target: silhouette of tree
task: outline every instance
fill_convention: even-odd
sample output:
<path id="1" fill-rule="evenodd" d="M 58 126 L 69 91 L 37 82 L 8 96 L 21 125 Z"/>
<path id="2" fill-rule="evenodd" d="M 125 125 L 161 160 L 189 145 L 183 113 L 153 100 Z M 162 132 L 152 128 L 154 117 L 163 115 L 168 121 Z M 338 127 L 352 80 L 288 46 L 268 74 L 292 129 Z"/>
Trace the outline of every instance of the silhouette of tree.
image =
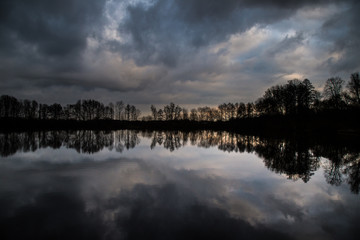
<path id="1" fill-rule="evenodd" d="M 88 100 L 83 100 L 81 104 L 81 109 L 83 113 L 84 119 L 85 120 L 103 119 L 104 117 L 105 108 L 103 104 L 95 100 L 90 99 Z"/>
<path id="2" fill-rule="evenodd" d="M 218 108 L 220 112 L 220 118 L 222 121 L 226 120 L 226 104 L 224 103 L 220 105 L 219 104 Z"/>
<path id="3" fill-rule="evenodd" d="M 164 120 L 164 113 L 162 109 L 159 109 L 157 113 L 157 120 L 161 120 L 160 121 Z"/>
<path id="4" fill-rule="evenodd" d="M 220 111 L 216 108 L 211 108 L 209 113 L 210 117 L 210 121 L 219 121 L 220 119 Z"/>
<path id="5" fill-rule="evenodd" d="M 254 112 L 255 108 L 253 103 L 250 102 L 246 104 L 246 116 L 249 118 L 254 116 Z"/>
<path id="6" fill-rule="evenodd" d="M 300 86 L 299 92 L 298 105 L 299 107 L 301 112 L 306 111 L 308 111 L 314 104 L 320 94 L 317 92 L 312 84 L 309 79 L 304 79 L 301 85 Z"/>
<path id="7" fill-rule="evenodd" d="M 178 105 L 175 105 L 172 101 L 170 104 L 165 106 L 163 112 L 165 115 L 165 120 L 179 120 L 181 117 L 182 108 Z"/>
<path id="8" fill-rule="evenodd" d="M 164 108 L 165 120 L 174 120 L 175 104 L 171 102 L 170 104 L 165 106 Z"/>
<path id="9" fill-rule="evenodd" d="M 359 74 L 358 72 L 356 73 L 351 74 L 350 80 L 348 83 L 347 87 L 349 91 L 352 103 L 360 104 L 360 81 Z"/>
<path id="10" fill-rule="evenodd" d="M 246 114 L 246 107 L 244 103 L 242 102 L 241 102 L 238 107 L 237 112 L 237 118 L 243 118 Z"/>
<path id="11" fill-rule="evenodd" d="M 234 118 L 235 118 L 236 108 L 234 104 L 232 103 L 228 103 L 227 106 L 227 112 L 228 120 Z"/>
<path id="12" fill-rule="evenodd" d="M 84 114 L 82 110 L 82 105 L 81 100 L 78 100 L 74 105 L 70 105 L 71 113 L 71 114 L 73 117 L 73 119 L 78 120 L 85 120 L 85 118 Z"/>
<path id="13" fill-rule="evenodd" d="M 114 119 L 114 105 L 111 103 L 110 102 L 108 106 L 105 106 L 104 110 L 103 119 Z"/>
<path id="14" fill-rule="evenodd" d="M 124 103 L 122 101 L 118 101 L 117 103 L 116 101 L 115 108 L 116 108 L 115 112 L 117 120 L 122 120 L 122 115 L 124 108 Z"/>
<path id="15" fill-rule="evenodd" d="M 284 87 L 282 90 L 283 101 L 285 110 L 285 114 L 296 114 L 297 112 L 298 99 L 299 99 L 298 95 L 299 91 L 298 91 L 301 85 L 301 83 L 298 79 L 294 79 L 289 81 L 288 82 Z"/>
<path id="16" fill-rule="evenodd" d="M 224 103 L 218 106 L 220 118 L 222 121 L 226 121 L 232 118 L 236 118 L 235 117 L 237 114 L 237 106 L 235 104 L 231 103 Z"/>
<path id="17" fill-rule="evenodd" d="M 28 119 L 35 119 L 37 117 L 38 109 L 38 103 L 36 101 L 24 100 L 23 103 L 23 113 L 25 118 Z"/>
<path id="18" fill-rule="evenodd" d="M 256 101 L 256 110 L 260 112 L 262 114 L 282 114 L 285 112 L 284 103 L 284 96 L 283 98 L 284 87 L 277 85 L 266 90 L 264 96 Z M 246 116 L 249 117 L 248 112 L 248 103 L 246 106 Z"/>
<path id="19" fill-rule="evenodd" d="M 176 105 L 174 109 L 174 119 L 176 120 L 180 120 L 181 116 L 182 108 L 178 105 Z"/>
<path id="20" fill-rule="evenodd" d="M 198 113 L 198 121 L 208 121 L 209 119 L 209 114 L 210 108 L 206 106 L 204 107 L 198 107 L 197 111 Z"/>
<path id="21" fill-rule="evenodd" d="M 193 121 L 198 121 L 198 114 L 196 109 L 191 109 L 190 116 L 190 120 Z"/>
<path id="22" fill-rule="evenodd" d="M 21 103 L 14 97 L 6 95 L 2 95 L 0 98 L 0 117 L 3 118 L 14 118 L 19 117 L 21 110 Z"/>
<path id="23" fill-rule="evenodd" d="M 140 118 L 141 113 L 140 109 L 136 109 L 134 117 L 134 120 L 138 120 L 139 116 Z"/>
<path id="24" fill-rule="evenodd" d="M 185 120 L 189 119 L 193 121 L 228 121 L 235 118 L 251 118 L 264 115 L 286 115 L 313 114 L 331 113 L 330 109 L 344 110 L 355 109 L 354 107 L 350 108 L 352 104 L 360 104 L 360 86 L 359 73 L 353 73 L 347 87 L 349 91 L 345 92 L 342 91 L 343 80 L 339 77 L 329 78 L 326 82 L 323 93 L 325 97 L 323 101 L 320 98 L 320 93 L 316 91 L 310 80 L 306 79 L 302 81 L 295 79 L 288 81 L 286 84 L 273 86 L 266 90 L 263 96 L 256 100 L 255 104 L 251 102 L 246 104 L 242 103 L 223 103 L 214 108 L 206 106 L 193 109 L 189 113 L 186 109 L 174 104 L 173 102 L 161 109 L 157 110 L 155 106 L 151 105 L 151 113 L 154 120 Z M 43 104 L 39 104 L 35 101 L 26 100 L 20 101 L 11 96 L 3 95 L 0 99 L 0 118 L 48 119 L 55 119 L 80 120 L 80 121 L 109 119 L 128 120 L 138 120 L 141 112 L 134 106 L 129 104 L 125 105 L 122 101 L 105 105 L 98 101 L 90 99 L 86 100 L 78 100 L 75 104 L 71 104 L 63 107 L 59 104 L 55 103 L 51 105 Z M 143 120 L 150 120 L 150 117 L 144 117 Z"/>
<path id="25" fill-rule="evenodd" d="M 28 100 L 24 100 L 23 103 L 23 112 L 24 118 L 29 119 L 30 119 L 31 115 L 31 102 Z"/>
<path id="26" fill-rule="evenodd" d="M 324 87 L 324 96 L 326 97 L 329 102 L 330 107 L 331 106 L 333 106 L 337 109 L 340 109 L 341 106 L 343 101 L 342 100 L 342 90 L 344 82 L 340 77 L 332 77 L 334 78 L 329 78 L 326 82 L 325 86 Z"/>
<path id="27" fill-rule="evenodd" d="M 128 122 L 130 120 L 131 114 L 131 107 L 128 103 L 125 107 L 125 118 Z"/>
<path id="28" fill-rule="evenodd" d="M 107 117 L 106 115 L 107 120 L 108 119 L 110 119 L 114 120 L 116 116 L 115 113 L 116 107 L 115 109 L 115 104 L 111 102 L 107 105 L 109 106 L 104 107 L 107 109 L 105 109 Z"/>
<path id="29" fill-rule="evenodd" d="M 183 108 L 182 111 L 183 115 L 182 113 L 182 119 L 184 120 L 188 120 L 189 118 L 188 110 L 185 108 Z"/>
<path id="30" fill-rule="evenodd" d="M 157 117 L 158 113 L 156 107 L 153 105 L 152 104 L 150 108 L 151 108 L 152 115 L 154 120 L 157 120 Z"/>
<path id="31" fill-rule="evenodd" d="M 39 115 L 39 119 L 46 120 L 49 118 L 49 106 L 46 104 L 40 104 L 39 107 L 39 111 L 38 109 Z"/>
<path id="32" fill-rule="evenodd" d="M 281 115 L 298 114 L 308 112 L 315 104 L 315 102 L 318 98 L 319 93 L 315 91 L 313 86 L 309 80 L 305 79 L 301 81 L 297 79 L 289 80 L 286 85 L 277 85 L 270 88 L 266 90 L 264 96 L 258 99 L 255 106 L 257 112 L 261 115 L 266 114 Z"/>
<path id="33" fill-rule="evenodd" d="M 138 116 L 139 117 L 141 112 L 139 111 L 141 110 L 137 109 L 136 108 L 133 104 L 132 106 L 131 104 L 130 109 L 131 120 L 135 120 L 134 121 L 138 120 Z"/>
<path id="34" fill-rule="evenodd" d="M 61 105 L 56 103 L 48 107 L 46 107 L 48 110 L 48 117 L 51 119 L 58 120 L 63 118 L 63 110 Z M 44 106 L 43 107 L 44 109 Z"/>

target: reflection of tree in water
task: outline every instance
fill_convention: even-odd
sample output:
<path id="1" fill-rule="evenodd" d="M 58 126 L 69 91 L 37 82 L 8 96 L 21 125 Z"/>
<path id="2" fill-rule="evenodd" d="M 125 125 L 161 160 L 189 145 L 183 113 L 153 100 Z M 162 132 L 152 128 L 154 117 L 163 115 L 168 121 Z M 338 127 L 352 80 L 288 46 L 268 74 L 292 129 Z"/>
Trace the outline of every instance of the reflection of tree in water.
<path id="1" fill-rule="evenodd" d="M 77 131 L 72 134 L 69 134 L 67 139 L 66 140 L 64 145 L 69 148 L 74 148 L 77 152 L 82 153 L 95 153 L 103 149 L 106 145 L 107 141 L 106 133 L 99 131 L 96 132 L 88 130 L 83 130 L 85 131 Z"/>
<path id="2" fill-rule="evenodd" d="M 1 155 L 2 157 L 6 157 L 14 154 L 21 148 L 21 144 L 19 136 L 17 133 L 11 133 L 7 134 L 4 134 L 0 135 L 0 145 Z"/>
<path id="3" fill-rule="evenodd" d="M 343 160 L 345 155 L 345 149 L 341 148 L 335 148 L 332 146 L 317 146 L 314 151 L 317 155 L 324 157 L 328 159 L 324 164 L 323 166 L 324 170 L 324 173 L 326 180 L 329 184 L 339 186 L 342 182 L 343 181 L 342 176 L 342 168 L 344 164 Z"/>
<path id="4" fill-rule="evenodd" d="M 305 182 L 309 181 L 314 172 L 319 168 L 321 156 L 327 159 L 323 164 L 325 176 L 328 183 L 334 185 L 340 185 L 345 179 L 354 193 L 359 193 L 360 187 L 360 154 L 357 148 L 350 148 L 346 146 L 340 146 L 336 144 L 307 144 L 306 141 L 301 141 L 293 139 L 279 139 L 263 138 L 256 136 L 249 136 L 219 131 L 201 131 L 191 132 L 169 131 L 165 132 L 153 131 L 149 131 L 139 132 L 130 130 L 106 131 L 100 131 L 82 130 L 80 131 L 59 131 L 14 133 L 0 134 L 0 149 L 2 157 L 10 156 L 18 151 L 26 152 L 48 147 L 55 148 L 65 147 L 74 149 L 80 153 L 87 153 L 89 154 L 98 152 L 105 148 L 110 150 L 114 149 L 119 152 L 133 148 L 140 143 L 139 133 L 143 137 L 152 139 L 150 147 L 152 149 L 157 146 L 161 146 L 170 151 L 173 151 L 189 144 L 199 147 L 204 148 L 216 147 L 220 150 L 226 152 L 246 152 L 250 153 L 254 152 L 263 160 L 266 167 L 279 174 L 284 174 L 290 179 L 296 180 L 300 178 Z"/>
<path id="5" fill-rule="evenodd" d="M 173 151 L 185 145 L 188 140 L 188 134 L 177 131 L 170 131 L 168 132 L 154 132 L 152 137 L 152 141 L 150 147 L 151 149 L 155 148 L 156 145 L 160 145 L 159 146 L 163 145 L 164 148 L 167 149 L 172 152 Z"/>
<path id="6" fill-rule="evenodd" d="M 358 153 L 348 153 L 344 158 L 344 162 L 345 166 L 342 172 L 348 176 L 348 184 L 350 185 L 351 191 L 357 194 L 359 193 L 360 187 L 360 154 Z"/>
<path id="7" fill-rule="evenodd" d="M 358 150 L 350 149 L 344 146 L 340 147 L 328 146 L 317 146 L 314 152 L 318 155 L 327 158 L 324 164 L 324 172 L 326 180 L 329 184 L 338 186 L 343 182 L 345 177 L 347 182 L 350 186 L 352 192 L 358 194 L 360 189 L 360 154 Z"/>
<path id="8" fill-rule="evenodd" d="M 203 148 L 218 147 L 219 150 L 230 152 L 234 151 L 238 152 L 239 150 L 237 144 L 237 135 L 225 132 L 207 131 L 187 132 L 171 131 L 166 132 L 154 132 L 152 136 L 152 142 L 150 146 L 152 150 L 156 145 L 162 146 L 161 145 L 165 148 L 173 151 L 183 146 L 186 146 L 188 142 L 193 146 L 197 146 Z"/>
<path id="9" fill-rule="evenodd" d="M 36 132 L 12 133 L 0 134 L 0 146 L 1 156 L 4 157 L 12 155 L 19 151 L 23 152 L 34 151 L 40 148 L 50 147 L 56 149 L 63 147 L 74 149 L 80 153 L 86 153 L 90 154 L 98 152 L 105 148 L 111 150 L 114 148 L 121 153 L 125 148 L 128 149 L 133 148 L 140 143 L 140 140 L 135 132 L 128 130 L 122 130 L 114 132 L 108 131 L 100 131 L 82 130 L 80 131 L 58 131 Z"/>
<path id="10" fill-rule="evenodd" d="M 256 136 L 249 136 L 219 131 L 201 131 L 186 133 L 185 132 L 153 132 L 152 137 L 151 149 L 158 145 L 163 147 L 172 151 L 186 145 L 186 143 L 203 148 L 216 147 L 220 150 L 226 152 L 255 152 L 259 157 L 263 159 L 265 166 L 269 169 L 279 174 L 284 174 L 290 179 L 294 180 L 301 179 L 305 182 L 308 182 L 313 174 L 320 166 L 320 157 L 324 157 L 328 159 L 327 163 L 324 166 L 326 179 L 329 184 L 336 185 L 341 184 L 343 177 L 347 176 L 347 182 L 351 185 L 351 190 L 355 193 L 359 193 L 360 177 L 360 157 L 358 151 L 352 152 L 348 149 L 334 145 L 329 146 L 320 144 L 316 145 L 309 144 L 303 141 L 292 139 L 279 139 L 263 138 Z"/>
<path id="11" fill-rule="evenodd" d="M 130 130 L 120 130 L 115 132 L 115 148 L 118 152 L 122 152 L 125 149 L 129 150 L 129 149 L 133 148 L 140 143 L 140 139 L 138 136 L 138 132 Z"/>
<path id="12" fill-rule="evenodd" d="M 255 146 L 255 150 L 258 155 L 264 159 L 265 166 L 274 172 L 287 175 L 289 179 L 295 180 L 301 178 L 305 182 L 309 181 L 311 177 L 318 168 L 319 166 L 319 158 L 314 156 L 311 151 L 307 148 L 291 141 L 277 140 L 264 140 Z"/>

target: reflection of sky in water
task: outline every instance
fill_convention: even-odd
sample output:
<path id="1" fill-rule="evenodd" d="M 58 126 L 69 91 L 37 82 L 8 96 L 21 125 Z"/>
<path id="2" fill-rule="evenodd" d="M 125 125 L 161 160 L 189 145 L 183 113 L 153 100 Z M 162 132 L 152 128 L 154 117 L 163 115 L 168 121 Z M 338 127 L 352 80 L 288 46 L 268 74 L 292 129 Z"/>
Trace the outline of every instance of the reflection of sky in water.
<path id="1" fill-rule="evenodd" d="M 151 139 L 142 138 L 140 144 L 133 149 L 125 150 L 121 153 L 106 148 L 94 154 L 79 154 L 75 150 L 62 147 L 56 150 L 49 148 L 38 149 L 34 152 L 19 153 L 0 160 L 0 214 L 1 232 L 5 233 L 5 238 L 22 238 L 26 237 L 51 238 L 55 234 L 64 238 L 83 238 L 106 239 L 120 238 L 129 239 L 139 238 L 178 239 L 188 238 L 257 239 L 267 238 L 284 239 L 354 239 L 360 217 L 359 196 L 351 193 L 346 185 L 333 186 L 326 183 L 322 168 L 316 171 L 309 182 L 289 180 L 286 176 L 272 172 L 265 167 L 263 161 L 254 154 L 219 151 L 216 147 L 204 148 L 188 145 L 171 152 L 159 145 L 150 151 Z"/>

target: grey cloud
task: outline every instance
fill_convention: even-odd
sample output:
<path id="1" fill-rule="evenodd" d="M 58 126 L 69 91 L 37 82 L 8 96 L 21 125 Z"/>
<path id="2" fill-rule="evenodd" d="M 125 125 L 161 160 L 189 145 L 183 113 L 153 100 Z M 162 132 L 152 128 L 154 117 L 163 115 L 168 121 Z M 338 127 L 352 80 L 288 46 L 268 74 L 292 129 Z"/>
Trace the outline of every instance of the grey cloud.
<path id="1" fill-rule="evenodd" d="M 277 54 L 281 54 L 281 53 L 290 51 L 295 50 L 298 46 L 302 45 L 305 39 L 305 37 L 303 33 L 302 32 L 298 32 L 293 36 L 289 37 L 288 34 L 284 39 L 268 50 L 268 54 L 272 57 Z"/>
<path id="2" fill-rule="evenodd" d="M 337 1 L 239 1 L 235 0 L 219 1 L 214 0 L 208 1 L 170 0 L 172 1 L 158 0 L 151 7 L 140 4 L 132 5 L 127 8 L 127 16 L 125 22 L 119 26 L 119 34 L 129 34 L 132 41 L 125 44 L 119 44 L 118 49 L 127 57 L 135 59 L 137 64 L 141 65 L 152 64 L 164 64 L 171 67 L 175 66 L 182 56 L 189 54 L 196 50 L 200 47 L 225 40 L 232 34 L 244 31 L 257 24 L 266 26 L 267 25 L 289 17 L 302 7 L 313 6 Z"/>
<path id="3" fill-rule="evenodd" d="M 22 0 L 6 0 L 1 2 L 2 15 L 0 22 L 2 45 L 4 47 L 9 46 L 13 47 L 14 52 L 23 46 L 20 45 L 29 45 L 36 48 L 39 53 L 51 57 L 59 57 L 77 54 L 85 49 L 86 45 L 86 37 L 94 31 L 94 25 L 98 22 L 102 15 L 105 0 L 98 1 L 96 0 L 87 1 L 57 0 L 53 1 L 39 0 L 30 1 Z"/>
<path id="4" fill-rule="evenodd" d="M 0 69 L 2 76 L 2 91 L 6 93 L 11 92 L 17 89 L 37 87 L 39 89 L 49 86 L 68 85 L 81 85 L 83 79 L 73 77 L 64 79 L 63 76 L 69 73 L 78 73 L 84 70 L 83 56 L 88 44 L 86 39 L 90 36 L 95 38 L 99 36 L 100 31 L 104 22 L 103 17 L 103 13 L 106 0 L 75 1 L 69 0 L 56 0 L 52 1 L 40 0 L 26 1 L 28 0 L 4 0 L 0 2 L 0 60 L 1 64 Z"/>
<path id="5" fill-rule="evenodd" d="M 0 4 L 0 71 L 2 79 L 0 83 L 1 94 L 12 94 L 18 97 L 52 99 L 56 101 L 71 102 L 80 95 L 98 99 L 104 98 L 117 100 L 119 95 L 135 103 L 143 104 L 174 101 L 180 104 L 186 103 L 217 104 L 224 101 L 237 101 L 242 96 L 246 96 L 245 101 L 253 101 L 258 95 L 258 89 L 269 87 L 275 75 L 291 74 L 310 67 L 310 73 L 322 71 L 328 74 L 328 69 L 352 71 L 359 67 L 356 54 L 360 45 L 356 25 L 359 20 L 356 14 L 359 10 L 358 4 L 352 5 L 353 1 L 309 1 L 226 0 L 222 1 L 212 0 L 160 0 L 138 1 L 136 5 L 129 1 L 112 0 L 110 6 L 107 0 L 50 1 L 2 0 Z M 325 17 L 329 3 L 348 3 L 349 11 L 332 17 L 323 27 L 317 44 L 321 45 L 325 42 L 332 47 L 318 50 L 326 56 L 328 51 L 345 53 L 342 59 L 329 58 L 322 68 L 311 69 L 311 63 L 303 65 L 306 60 L 291 66 L 283 66 L 282 56 L 290 53 L 293 47 L 299 46 L 312 37 L 309 33 L 313 22 L 305 30 L 289 21 L 289 25 L 280 29 L 274 24 L 293 17 L 298 11 L 318 7 Z M 295 36 L 285 38 L 277 44 L 268 39 L 262 45 L 236 56 L 229 53 L 229 44 L 216 54 L 211 52 L 217 43 L 224 43 L 236 34 L 240 35 L 255 26 L 257 30 L 269 26 L 270 31 L 274 30 L 274 38 L 293 27 L 299 32 Z M 125 16 L 107 18 L 108 14 L 118 14 L 117 5 L 125 6 Z M 274 61 L 270 54 L 277 54 L 282 61 Z M 229 62 L 236 62 L 233 66 L 229 67 Z M 114 36 L 117 32 L 121 40 Z M 316 19 L 317 23 L 324 19 Z"/>
<path id="6" fill-rule="evenodd" d="M 325 42 L 330 43 L 329 51 L 333 53 L 340 53 L 342 57 L 338 58 L 331 57 L 324 62 L 327 67 L 331 69 L 332 74 L 336 74 L 342 71 L 345 71 L 349 74 L 354 71 L 358 71 L 360 66 L 358 59 L 358 54 L 360 51 L 360 33 L 358 30 L 358 26 L 360 21 L 360 17 L 359 13 L 360 9 L 360 3 L 357 2 L 352 5 L 348 7 L 348 10 L 335 15 L 330 17 L 323 25 L 321 31 L 318 35 Z"/>
<path id="7" fill-rule="evenodd" d="M 270 1 L 264 0 L 254 0 L 256 1 L 250 0 L 242 0 L 243 3 L 247 5 L 254 6 L 260 6 L 265 7 L 274 6 L 280 8 L 289 8 L 294 9 L 299 8 L 305 6 L 315 6 L 321 4 L 328 4 L 332 3 L 343 2 L 343 0 L 305 0 L 301 1 L 295 0 L 274 0 Z"/>

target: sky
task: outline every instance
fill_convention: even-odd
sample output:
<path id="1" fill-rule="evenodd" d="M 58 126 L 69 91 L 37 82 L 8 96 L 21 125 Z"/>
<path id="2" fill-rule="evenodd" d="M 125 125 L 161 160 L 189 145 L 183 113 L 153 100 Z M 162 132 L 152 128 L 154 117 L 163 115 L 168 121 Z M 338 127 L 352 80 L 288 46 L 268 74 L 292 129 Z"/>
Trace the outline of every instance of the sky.
<path id="1" fill-rule="evenodd" d="M 107 103 L 121 100 L 149 111 L 150 103 L 160 107 L 171 102 L 187 107 L 203 105 L 216 106 L 225 102 L 251 102 L 262 96 L 266 89 L 277 84 L 283 84 L 295 78 L 302 80 L 307 78 L 320 90 L 329 77 L 339 76 L 348 81 L 351 73 L 359 71 L 360 34 L 358 30 L 360 3 L 354 0 L 304 0 L 221 0 L 92 0 L 0 0 L 0 95 L 6 94 L 22 99 L 34 99 L 40 102 L 68 104 L 80 99 L 94 99 Z"/>

